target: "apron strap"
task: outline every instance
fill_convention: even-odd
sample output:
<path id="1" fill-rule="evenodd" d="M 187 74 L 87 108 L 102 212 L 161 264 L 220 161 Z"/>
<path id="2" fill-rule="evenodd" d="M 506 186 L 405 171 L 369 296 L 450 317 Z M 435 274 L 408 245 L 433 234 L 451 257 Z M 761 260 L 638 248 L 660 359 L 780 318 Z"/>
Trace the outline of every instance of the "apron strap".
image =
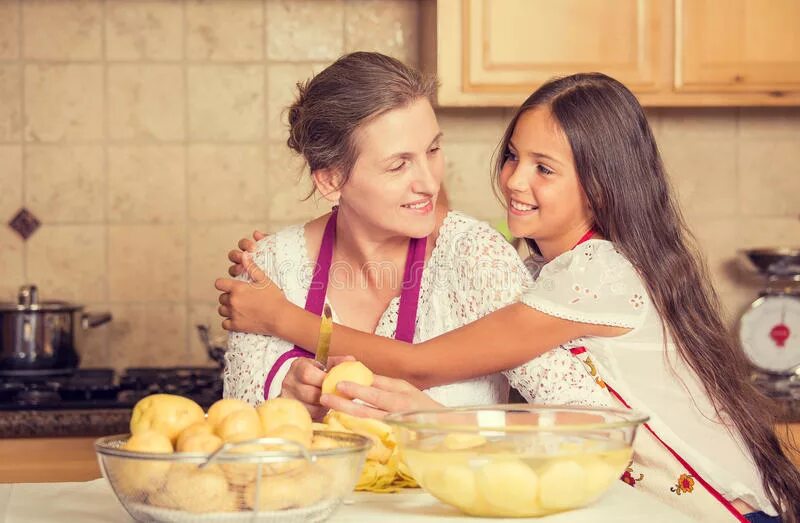
<path id="1" fill-rule="evenodd" d="M 395 335 L 395 339 L 409 343 L 413 343 L 414 334 L 416 329 L 416 322 L 421 282 L 424 269 L 427 237 L 410 239 L 409 248 L 407 256 L 399 305 L 398 317 Z"/>

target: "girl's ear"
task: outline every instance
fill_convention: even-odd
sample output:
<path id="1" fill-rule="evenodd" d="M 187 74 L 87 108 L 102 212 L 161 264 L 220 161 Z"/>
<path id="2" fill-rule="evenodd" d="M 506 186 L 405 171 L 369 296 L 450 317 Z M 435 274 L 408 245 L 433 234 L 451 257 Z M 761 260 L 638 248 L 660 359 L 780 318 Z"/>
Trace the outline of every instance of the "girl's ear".
<path id="1" fill-rule="evenodd" d="M 312 172 L 312 177 L 317 189 L 322 196 L 330 202 L 335 203 L 339 201 L 341 194 L 340 186 L 342 178 L 338 170 L 327 168 L 325 169 L 319 169 Z"/>

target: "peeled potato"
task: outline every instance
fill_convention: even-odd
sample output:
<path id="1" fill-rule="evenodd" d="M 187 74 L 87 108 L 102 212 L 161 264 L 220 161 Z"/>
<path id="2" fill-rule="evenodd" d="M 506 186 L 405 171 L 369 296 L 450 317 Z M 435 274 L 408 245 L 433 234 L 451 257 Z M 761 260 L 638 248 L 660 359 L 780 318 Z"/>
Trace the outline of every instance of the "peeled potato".
<path id="1" fill-rule="evenodd" d="M 365 386 L 371 386 L 374 380 L 374 374 L 363 363 L 356 361 L 346 361 L 337 365 L 330 370 L 323 381 L 321 389 L 323 394 L 334 394 L 340 396 L 336 388 L 339 382 L 344 381 L 350 381 Z"/>
<path id="2" fill-rule="evenodd" d="M 199 433 L 179 441 L 179 445 L 176 450 L 179 452 L 188 452 L 210 454 L 219 449 L 224 443 L 220 437 L 210 433 Z"/>
<path id="3" fill-rule="evenodd" d="M 259 438 L 262 434 L 260 419 L 256 411 L 251 406 L 246 409 L 232 412 L 217 425 L 215 431 L 217 435 L 226 442 L 237 442 Z"/>
<path id="4" fill-rule="evenodd" d="M 599 459 L 593 459 L 585 461 L 583 465 L 586 472 L 586 483 L 587 497 L 594 498 L 603 492 L 619 477 L 619 473 L 609 464 Z"/>
<path id="5" fill-rule="evenodd" d="M 157 502 L 170 504 L 174 508 L 194 513 L 227 512 L 237 510 L 237 495 L 229 489 L 225 476 L 217 469 L 200 469 L 195 465 L 182 464 L 173 468 L 168 475 L 162 495 Z"/>
<path id="6" fill-rule="evenodd" d="M 154 394 L 139 400 L 134 407 L 130 422 L 130 430 L 133 435 L 146 430 L 156 430 L 169 438 L 172 444 L 175 444 L 179 434 L 190 425 L 203 421 L 205 416 L 203 409 L 194 401 L 180 396 L 168 394 Z"/>
<path id="7" fill-rule="evenodd" d="M 501 511 L 503 515 L 514 516 L 522 516 L 534 514 L 538 511 L 539 478 L 534 470 L 520 461 L 502 461 L 487 463 L 477 474 L 477 483 L 478 489 L 485 500 L 491 505 Z"/>
<path id="8" fill-rule="evenodd" d="M 569 460 L 555 462 L 547 466 L 540 476 L 540 502 L 543 508 L 555 510 L 564 510 L 580 505 L 586 497 L 586 470 L 577 462 Z"/>
<path id="9" fill-rule="evenodd" d="M 193 424 L 184 429 L 179 435 L 176 442 L 175 447 L 178 452 L 182 452 L 185 440 L 197 434 L 214 434 L 214 427 L 206 421 L 201 421 Z"/>
<path id="10" fill-rule="evenodd" d="M 444 437 L 443 444 L 444 448 L 448 450 L 464 450 L 480 446 L 486 444 L 487 440 L 482 436 L 478 434 L 462 433 L 449 433 Z"/>
<path id="11" fill-rule="evenodd" d="M 428 491 L 443 502 L 467 509 L 475 505 L 478 499 L 478 493 L 476 477 L 472 469 L 464 465 L 450 465 L 443 468 L 432 468 L 423 475 L 422 482 Z"/>
<path id="12" fill-rule="evenodd" d="M 130 496 L 139 496 L 157 491 L 163 484 L 172 464 L 168 461 L 162 461 L 141 459 L 141 460 L 126 459 L 126 460 L 114 460 L 115 465 L 110 471 L 112 475 L 116 476 L 118 488 Z M 130 451 L 163 454 L 168 454 L 173 452 L 172 444 L 166 436 L 159 432 L 152 430 L 145 430 L 131 436 L 122 448 Z"/>
<path id="13" fill-rule="evenodd" d="M 248 403 L 240 399 L 226 398 L 217 401 L 209 407 L 206 420 L 213 427 L 215 427 L 221 423 L 228 415 L 240 410 L 245 410 L 253 408 Z"/>
<path id="14" fill-rule="evenodd" d="M 261 429 L 264 434 L 269 434 L 276 429 L 285 425 L 291 425 L 312 433 L 312 419 L 307 409 L 299 401 L 288 398 L 273 398 L 259 405 L 256 410 L 261 424 Z"/>

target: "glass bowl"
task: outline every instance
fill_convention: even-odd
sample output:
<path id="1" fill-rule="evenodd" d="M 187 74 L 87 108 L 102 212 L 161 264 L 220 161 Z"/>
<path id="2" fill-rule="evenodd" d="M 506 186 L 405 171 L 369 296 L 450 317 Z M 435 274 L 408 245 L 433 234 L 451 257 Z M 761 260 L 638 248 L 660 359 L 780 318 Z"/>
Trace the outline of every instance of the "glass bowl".
<path id="1" fill-rule="evenodd" d="M 328 431 L 314 431 L 315 439 L 324 441 L 322 448 L 310 449 L 291 441 L 278 438 L 262 438 L 235 443 L 227 443 L 213 454 L 191 453 L 160 454 L 130 451 L 121 449 L 130 435 L 107 436 L 96 440 L 95 447 L 101 470 L 122 505 L 135 520 L 150 522 L 319 522 L 328 519 L 354 487 L 362 470 L 371 441 L 360 435 Z"/>
<path id="2" fill-rule="evenodd" d="M 582 507 L 594 502 L 621 476 L 631 461 L 633 441 L 637 428 L 649 418 L 633 411 L 612 409 L 555 407 L 528 405 L 495 405 L 391 414 L 384 420 L 395 427 L 401 457 L 414 477 L 428 493 L 469 515 L 489 517 L 523 517 L 540 516 Z"/>

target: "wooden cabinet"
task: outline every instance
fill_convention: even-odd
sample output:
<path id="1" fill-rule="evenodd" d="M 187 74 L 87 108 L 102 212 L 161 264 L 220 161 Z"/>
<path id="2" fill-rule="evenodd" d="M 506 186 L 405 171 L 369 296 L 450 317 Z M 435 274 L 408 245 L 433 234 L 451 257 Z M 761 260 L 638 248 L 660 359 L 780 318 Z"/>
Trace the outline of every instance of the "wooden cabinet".
<path id="1" fill-rule="evenodd" d="M 101 475 L 93 444 L 96 437 L 65 437 L 63 438 L 15 438 L 3 439 L 0 445 L 0 483 L 39 482 L 84 481 L 100 478 Z"/>
<path id="2" fill-rule="evenodd" d="M 443 106 L 516 106 L 548 78 L 583 71 L 600 71 L 619 79 L 635 92 L 645 106 L 752 105 L 800 105 L 800 32 L 796 28 L 800 15 L 800 2 L 793 0 L 557 0 L 423 0 L 421 15 L 421 67 L 437 73 L 441 82 L 437 103 Z"/>

